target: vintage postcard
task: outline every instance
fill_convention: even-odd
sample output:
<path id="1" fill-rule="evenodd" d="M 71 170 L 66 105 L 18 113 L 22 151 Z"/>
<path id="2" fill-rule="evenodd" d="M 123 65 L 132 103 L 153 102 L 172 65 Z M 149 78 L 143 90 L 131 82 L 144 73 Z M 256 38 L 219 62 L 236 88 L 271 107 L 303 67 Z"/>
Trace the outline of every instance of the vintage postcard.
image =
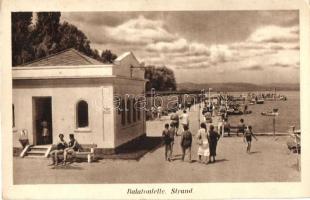
<path id="1" fill-rule="evenodd" d="M 309 57 L 310 43 L 309 4 L 305 1 L 200 1 L 89 1 L 43 2 L 35 1 L 2 1 L 1 10 L 1 114 L 3 181 L 3 199 L 188 199 L 241 198 L 294 198 L 309 197 L 309 127 Z"/>

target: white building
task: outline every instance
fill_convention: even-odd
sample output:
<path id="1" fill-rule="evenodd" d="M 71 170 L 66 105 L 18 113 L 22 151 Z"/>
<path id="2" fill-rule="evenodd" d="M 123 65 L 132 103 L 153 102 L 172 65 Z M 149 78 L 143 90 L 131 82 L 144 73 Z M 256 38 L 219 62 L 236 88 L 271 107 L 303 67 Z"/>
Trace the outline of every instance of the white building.
<path id="1" fill-rule="evenodd" d="M 42 121 L 47 121 L 50 134 L 48 140 L 48 144 L 57 143 L 58 139 L 58 134 L 63 133 L 67 141 L 70 133 L 74 134 L 76 139 L 82 144 L 96 144 L 98 148 L 106 150 L 114 150 L 141 136 L 145 135 L 145 113 L 141 110 L 133 109 L 136 100 L 133 98 L 124 98 L 126 94 L 143 95 L 145 92 L 144 70 L 140 69 L 140 64 L 131 52 L 125 53 L 116 59 L 113 64 L 104 64 L 81 53 L 73 49 L 69 49 L 64 51 L 35 61 L 22 66 L 13 67 L 12 71 L 13 81 L 13 131 L 14 147 L 21 147 L 19 140 L 20 131 L 25 128 L 28 132 L 28 136 L 30 144 L 37 145 L 43 144 L 42 135 Z M 114 101 L 116 95 L 122 97 L 120 103 L 122 110 L 115 109 L 116 104 Z M 123 108 L 127 107 L 128 111 Z"/>

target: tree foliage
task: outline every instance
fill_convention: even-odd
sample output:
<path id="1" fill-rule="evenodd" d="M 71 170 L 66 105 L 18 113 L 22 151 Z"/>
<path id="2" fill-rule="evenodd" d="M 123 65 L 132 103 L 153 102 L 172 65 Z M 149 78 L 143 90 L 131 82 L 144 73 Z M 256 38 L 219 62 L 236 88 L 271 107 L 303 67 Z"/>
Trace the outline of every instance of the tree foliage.
<path id="1" fill-rule="evenodd" d="M 12 60 L 13 66 L 22 63 L 30 61 L 32 57 L 32 51 L 30 39 L 31 34 L 30 27 L 32 19 L 32 13 L 30 12 L 16 12 L 12 13 L 12 23 L 11 21 L 12 27 Z"/>
<path id="2" fill-rule="evenodd" d="M 149 81 L 146 85 L 146 90 L 149 91 L 153 88 L 157 91 L 163 91 L 172 90 L 172 91 L 176 90 L 176 83 L 174 73 L 172 70 L 164 66 L 159 67 L 153 66 L 146 66 L 145 73 L 145 78 L 149 80 Z"/>
<path id="3" fill-rule="evenodd" d="M 36 19 L 33 25 L 33 12 L 13 12 L 11 17 L 12 17 L 12 60 L 13 66 L 17 66 L 36 59 L 62 51 L 69 48 L 73 48 L 93 58 L 106 63 L 112 63 L 118 57 L 109 50 L 105 50 L 100 54 L 98 50 L 91 48 L 91 43 L 85 34 L 74 25 L 67 22 L 60 23 L 61 12 L 40 12 L 36 13 Z M 147 66 L 145 72 L 145 78 L 150 80 L 145 88 L 149 91 L 152 87 L 159 91 L 176 90 L 176 83 L 173 71 L 164 66 L 160 67 L 151 66 Z"/>
<path id="4" fill-rule="evenodd" d="M 103 62 L 111 63 L 118 57 L 109 50 L 105 50 L 100 56 L 98 50 L 91 48 L 91 44 L 86 35 L 74 25 L 67 22 L 60 23 L 61 12 L 40 12 L 36 13 L 37 18 L 35 24 L 32 24 L 32 20 L 33 14 L 30 12 L 17 12 L 12 14 L 12 60 L 13 66 L 20 65 L 33 60 L 52 54 L 56 53 L 69 48 L 74 48 L 93 58 Z"/>

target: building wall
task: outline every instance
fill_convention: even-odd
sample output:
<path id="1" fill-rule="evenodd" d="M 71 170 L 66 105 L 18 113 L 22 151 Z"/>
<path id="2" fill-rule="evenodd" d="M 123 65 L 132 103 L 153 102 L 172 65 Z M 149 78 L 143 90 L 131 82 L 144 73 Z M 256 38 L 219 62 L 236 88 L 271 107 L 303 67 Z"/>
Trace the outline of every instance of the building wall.
<path id="1" fill-rule="evenodd" d="M 20 86 L 13 87 L 13 102 L 15 109 L 15 127 L 13 133 L 14 147 L 21 147 L 18 141 L 20 130 L 23 129 L 27 129 L 30 143 L 33 143 L 33 118 L 32 97 L 37 97 L 52 96 L 52 112 L 53 134 L 53 143 L 57 142 L 59 133 L 63 133 L 65 135 L 65 139 L 68 140 L 68 136 L 70 133 L 74 133 L 77 140 L 82 144 L 96 144 L 100 147 L 105 148 L 114 148 L 114 113 L 106 111 L 102 108 L 108 108 L 113 106 L 112 96 L 113 92 L 113 88 L 112 84 L 100 84 L 94 85 L 84 84 L 72 84 L 68 83 L 57 85 L 51 85 L 45 86 L 32 84 L 28 85 L 25 83 Z M 89 122 L 89 128 L 77 129 L 76 126 L 76 105 L 79 100 L 84 100 L 88 102 Z"/>
<path id="2" fill-rule="evenodd" d="M 127 142 L 135 138 L 144 134 L 145 134 L 145 115 L 143 111 L 139 111 L 141 112 L 141 117 L 139 121 L 137 116 L 137 118 L 136 122 L 133 122 L 133 112 L 130 112 L 132 121 L 131 123 L 127 123 L 127 116 L 129 112 L 127 110 L 125 113 L 125 120 L 126 122 L 124 126 L 121 122 L 121 113 L 118 112 L 118 110 L 114 109 L 115 119 L 115 146 L 118 146 Z M 133 98 L 144 93 L 144 81 L 140 81 L 128 79 L 117 79 L 114 84 L 114 95 L 120 96 L 121 98 L 125 98 L 126 95 L 130 95 L 131 98 Z"/>
<path id="3" fill-rule="evenodd" d="M 140 64 L 132 53 L 129 54 L 120 60 L 119 61 L 115 61 L 115 65 L 113 68 L 113 74 L 121 77 L 134 78 L 142 80 L 144 80 L 144 70 L 140 68 L 138 68 L 142 66 Z M 131 68 L 131 66 L 133 67 L 135 68 Z"/>

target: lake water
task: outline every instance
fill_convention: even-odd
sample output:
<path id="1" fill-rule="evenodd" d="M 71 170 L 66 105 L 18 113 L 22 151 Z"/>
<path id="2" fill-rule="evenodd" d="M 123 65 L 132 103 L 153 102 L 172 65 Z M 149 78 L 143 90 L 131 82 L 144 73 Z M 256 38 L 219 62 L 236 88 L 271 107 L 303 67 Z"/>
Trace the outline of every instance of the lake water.
<path id="1" fill-rule="evenodd" d="M 252 110 L 252 113 L 247 115 L 233 116 L 229 116 L 229 122 L 233 125 L 237 124 L 242 117 L 247 125 L 252 125 L 253 131 L 258 133 L 267 132 L 273 132 L 273 116 L 262 116 L 260 112 L 270 111 L 274 108 L 279 108 L 279 114 L 276 118 L 276 132 L 287 132 L 290 128 L 290 126 L 294 126 L 298 129 L 300 129 L 300 91 L 280 91 L 277 93 L 287 96 L 287 101 L 266 101 L 262 104 L 249 105 L 248 110 Z M 239 93 L 237 93 L 230 93 L 235 95 Z"/>

